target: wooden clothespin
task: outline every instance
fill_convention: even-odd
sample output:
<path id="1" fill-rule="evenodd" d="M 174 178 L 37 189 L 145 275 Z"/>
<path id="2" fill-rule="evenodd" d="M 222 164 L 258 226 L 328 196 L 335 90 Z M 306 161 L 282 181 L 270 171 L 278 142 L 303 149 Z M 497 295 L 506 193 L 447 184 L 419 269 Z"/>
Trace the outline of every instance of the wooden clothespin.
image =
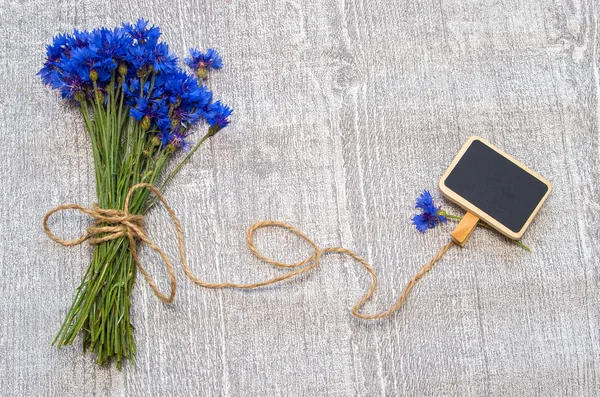
<path id="1" fill-rule="evenodd" d="M 463 248 L 467 241 L 475 229 L 479 220 L 479 218 L 473 214 L 468 211 L 463 218 L 456 227 L 451 234 L 452 239 L 455 243 Z"/>

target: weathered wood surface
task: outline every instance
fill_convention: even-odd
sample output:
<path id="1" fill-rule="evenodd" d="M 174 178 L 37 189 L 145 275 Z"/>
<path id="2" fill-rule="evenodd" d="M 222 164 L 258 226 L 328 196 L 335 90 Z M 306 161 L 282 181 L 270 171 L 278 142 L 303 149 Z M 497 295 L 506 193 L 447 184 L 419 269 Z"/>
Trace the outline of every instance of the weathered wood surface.
<path id="1" fill-rule="evenodd" d="M 597 1 L 485 0 L 401 0 L 295 1 L 220 0 L 0 1 L 0 394 L 10 396 L 287 395 L 377 395 L 454 396 L 600 395 L 600 384 L 599 113 L 599 5 Z M 44 58 L 44 45 L 58 32 L 114 24 L 144 16 L 162 27 L 165 38 L 181 57 L 188 46 L 219 47 L 227 66 L 210 80 L 216 93 L 236 109 L 231 126 L 208 143 L 185 169 L 166 196 L 184 224 L 191 268 L 207 280 L 252 281 L 278 273 L 251 257 L 243 238 L 248 225 L 265 217 L 293 223 L 323 246 L 340 245 L 356 250 L 374 264 L 381 280 L 369 310 L 383 310 L 394 302 L 408 278 L 449 239 L 450 225 L 419 235 L 409 223 L 415 197 L 425 187 L 437 193 L 436 182 L 464 141 L 471 135 L 481 135 L 549 179 L 555 189 L 523 239 L 534 251 L 529 254 L 495 233 L 478 229 L 464 249 L 454 248 L 415 289 L 407 304 L 389 319 L 369 323 L 352 318 L 349 310 L 368 285 L 367 273 L 346 258 L 329 254 L 315 272 L 281 285 L 249 292 L 204 290 L 187 281 L 179 267 L 180 290 L 174 306 L 163 305 L 141 279 L 136 285 L 134 318 L 139 351 L 135 368 L 100 368 L 76 346 L 57 350 L 50 345 L 91 255 L 88 245 L 66 249 L 44 236 L 40 221 L 47 210 L 61 203 L 94 203 L 91 151 L 79 117 L 40 83 L 35 75 Z M 306 245 L 277 230 L 259 234 L 261 249 L 279 259 L 298 259 L 309 252 Z M 149 220 L 152 238 L 175 257 L 176 247 L 165 211 L 154 211 Z M 68 236 L 89 223 L 86 218 L 71 213 L 55 225 Z M 144 249 L 144 264 L 167 286 L 161 262 Z M 445 202 L 447 210 L 461 212 Z"/>

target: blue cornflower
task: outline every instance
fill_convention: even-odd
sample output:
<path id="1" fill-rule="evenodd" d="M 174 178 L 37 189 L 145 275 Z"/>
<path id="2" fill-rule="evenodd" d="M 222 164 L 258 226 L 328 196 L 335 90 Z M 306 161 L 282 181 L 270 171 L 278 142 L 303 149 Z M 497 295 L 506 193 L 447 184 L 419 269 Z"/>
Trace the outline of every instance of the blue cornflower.
<path id="1" fill-rule="evenodd" d="M 139 121 L 144 117 L 149 115 L 152 110 L 151 106 L 148 99 L 143 97 L 139 97 L 141 98 L 136 98 L 135 102 L 135 106 L 131 106 L 130 115 Z"/>
<path id="2" fill-rule="evenodd" d="M 151 120 L 158 119 L 162 117 L 166 117 L 168 113 L 168 108 L 164 105 L 163 101 L 150 101 L 146 98 L 142 97 L 135 98 L 135 106 L 131 106 L 130 115 L 138 121 L 145 117 Z"/>
<path id="3" fill-rule="evenodd" d="M 183 125 L 188 126 L 192 126 L 199 122 L 203 115 L 199 108 L 192 106 L 180 106 L 173 109 L 172 114 L 173 119 L 179 122 Z"/>
<path id="4" fill-rule="evenodd" d="M 185 81 L 189 76 L 181 70 L 176 70 L 172 73 L 168 74 L 161 74 L 156 77 L 155 84 L 163 89 L 165 98 L 172 104 L 176 103 L 181 100 L 181 95 L 183 92 L 183 86 Z"/>
<path id="5" fill-rule="evenodd" d="M 80 78 L 78 74 L 72 73 L 61 75 L 56 71 L 52 71 L 50 85 L 52 88 L 60 90 L 61 94 L 63 98 L 71 100 L 75 99 L 76 95 L 80 93 L 83 93 L 86 86 L 85 82 Z"/>
<path id="6" fill-rule="evenodd" d="M 42 69 L 37 73 L 41 78 L 44 84 L 51 85 L 53 78 L 53 71 L 60 69 L 60 61 L 62 56 L 70 50 L 69 42 L 72 40 L 71 36 L 64 34 L 59 34 L 53 38 L 53 45 L 46 45 L 46 60 Z"/>
<path id="7" fill-rule="evenodd" d="M 125 81 L 122 86 L 125 96 L 125 100 L 126 104 L 132 106 L 138 98 L 142 96 L 148 98 L 152 100 L 159 101 L 163 99 L 163 94 L 162 87 L 157 84 L 152 87 L 151 83 L 150 81 L 146 81 L 143 87 L 143 91 L 141 91 L 140 84 L 140 80 L 137 78 L 132 78 Z M 151 86 L 153 91 L 150 91 Z"/>
<path id="8" fill-rule="evenodd" d="M 99 56 L 106 59 L 111 59 L 115 60 L 123 58 L 126 55 L 129 48 L 132 44 L 132 38 L 126 33 L 125 29 L 117 27 L 111 30 L 106 28 L 95 29 L 92 33 L 91 45 Z"/>
<path id="9" fill-rule="evenodd" d="M 136 98 L 140 98 L 140 80 L 137 78 L 132 78 L 122 84 L 123 90 L 126 99 L 126 103 L 131 106 L 135 103 Z M 150 88 L 150 82 L 145 82 L 143 89 L 144 96 Z"/>
<path id="10" fill-rule="evenodd" d="M 211 104 L 207 113 L 207 120 L 210 125 L 214 133 L 227 126 L 229 123 L 228 117 L 233 113 L 233 110 L 226 105 L 218 101 Z"/>
<path id="11" fill-rule="evenodd" d="M 183 149 L 185 151 L 189 150 L 190 146 L 189 142 L 186 139 L 189 134 L 184 129 L 179 126 L 173 128 L 173 123 L 171 119 L 167 118 L 161 118 L 158 122 L 158 126 L 160 130 L 158 136 L 159 139 L 163 148 L 167 148 L 167 150 Z"/>
<path id="12" fill-rule="evenodd" d="M 191 58 L 186 58 L 185 61 L 186 63 L 191 69 L 196 70 L 201 67 L 208 69 L 219 69 L 223 67 L 222 59 L 218 53 L 215 49 L 209 48 L 206 53 L 203 53 L 194 47 L 189 50 Z"/>
<path id="13" fill-rule="evenodd" d="M 92 36 L 90 32 L 86 31 L 80 31 L 74 28 L 74 32 L 72 36 L 68 36 L 69 40 L 68 44 L 70 47 L 79 48 L 87 47 L 91 40 Z"/>
<path id="14" fill-rule="evenodd" d="M 162 133 L 170 133 L 172 129 L 173 124 L 172 119 L 167 116 L 163 117 L 160 117 L 157 122 L 158 127 Z"/>
<path id="15" fill-rule="evenodd" d="M 155 46 L 153 50 L 150 58 L 152 62 L 153 70 L 159 73 L 169 73 L 173 72 L 177 68 L 177 64 L 178 60 L 176 56 L 170 53 L 167 43 L 160 43 Z"/>
<path id="16" fill-rule="evenodd" d="M 191 76 L 190 77 L 183 86 L 183 91 L 181 96 L 182 100 L 190 105 L 194 106 L 198 108 L 204 108 L 209 105 L 212 100 L 212 92 L 208 90 L 205 86 L 198 84 L 198 80 Z"/>
<path id="17" fill-rule="evenodd" d="M 53 40 L 53 45 L 46 45 L 47 51 L 47 55 L 49 56 L 53 55 L 58 56 L 71 46 L 70 44 L 74 40 L 72 36 L 67 34 L 62 33 L 55 36 Z"/>
<path id="18" fill-rule="evenodd" d="M 161 147 L 164 148 L 168 145 L 175 136 L 171 131 L 170 129 L 165 129 L 167 130 L 160 130 L 159 134 L 158 135 L 159 138 L 161 143 Z"/>
<path id="19" fill-rule="evenodd" d="M 185 59 L 186 64 L 193 70 L 194 70 L 199 78 L 204 79 L 207 75 L 207 71 L 211 69 L 219 69 L 223 67 L 222 60 L 218 53 L 215 49 L 209 48 L 206 53 L 203 53 L 194 47 L 189 50 L 191 57 Z"/>
<path id="20" fill-rule="evenodd" d="M 176 129 L 172 136 L 171 140 L 170 140 L 169 144 L 174 146 L 177 149 L 181 149 L 186 152 L 190 150 L 191 146 L 190 144 L 186 139 L 188 135 L 184 134 L 181 129 Z"/>
<path id="21" fill-rule="evenodd" d="M 203 86 L 198 84 L 198 80 L 193 76 L 179 70 L 178 70 L 173 73 L 157 80 L 164 91 L 164 94 L 172 104 L 185 102 L 198 108 L 204 108 L 209 104 L 212 98 L 212 93 Z"/>
<path id="22" fill-rule="evenodd" d="M 90 76 L 92 70 L 96 72 L 95 80 L 97 80 L 98 84 L 107 82 L 110 80 L 112 71 L 116 68 L 116 65 L 111 58 L 105 58 L 97 54 L 92 47 L 88 47 L 74 48 L 70 53 L 70 63 L 76 68 L 77 72 L 82 79 L 87 82 L 91 82 L 93 80 Z"/>
<path id="23" fill-rule="evenodd" d="M 85 51 L 85 47 L 72 48 L 67 44 L 59 44 L 49 51 L 53 53 L 52 58 L 47 60 L 43 69 L 38 73 L 41 77 L 43 82 L 49 85 L 54 89 L 58 89 L 61 93 L 62 97 L 71 100 L 76 99 L 79 93 L 83 95 L 85 91 L 90 89 L 90 79 L 89 68 L 86 70 L 84 65 L 82 65 L 81 60 L 73 60 L 70 56 L 70 52 Z M 63 36 L 69 41 L 72 39 L 67 36 Z M 61 37 L 59 42 L 64 43 Z"/>
<path id="24" fill-rule="evenodd" d="M 123 27 L 131 37 L 133 39 L 139 44 L 147 43 L 156 44 L 161 34 L 160 29 L 152 25 L 148 27 L 149 22 L 139 18 L 135 25 L 123 23 Z"/>
<path id="25" fill-rule="evenodd" d="M 414 216 L 412 219 L 412 223 L 417 229 L 419 231 L 423 233 L 428 229 L 432 229 L 440 223 L 446 223 L 447 221 L 446 217 L 440 214 L 441 206 L 436 207 L 433 198 L 428 190 L 424 190 L 417 199 L 415 208 L 423 210 L 423 212 Z"/>
<path id="26" fill-rule="evenodd" d="M 419 196 L 416 201 L 416 203 L 415 208 L 425 210 L 423 211 L 435 212 L 435 208 L 432 196 L 428 190 L 424 190 Z"/>
<path id="27" fill-rule="evenodd" d="M 152 65 L 153 61 L 153 51 L 154 47 L 152 45 L 144 44 L 139 44 L 129 48 L 125 60 L 133 65 L 134 70 L 138 70 L 145 66 Z"/>
<path id="28" fill-rule="evenodd" d="M 53 78 L 53 74 L 55 73 L 56 63 L 57 62 L 48 58 L 43 67 L 37 74 L 38 75 L 39 75 L 43 83 L 47 85 L 50 85 Z"/>

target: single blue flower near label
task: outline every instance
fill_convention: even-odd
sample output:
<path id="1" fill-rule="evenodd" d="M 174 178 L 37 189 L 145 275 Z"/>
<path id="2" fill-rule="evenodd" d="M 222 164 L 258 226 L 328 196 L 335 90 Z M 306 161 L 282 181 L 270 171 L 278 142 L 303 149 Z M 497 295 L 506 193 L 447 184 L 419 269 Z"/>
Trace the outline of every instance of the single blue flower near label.
<path id="1" fill-rule="evenodd" d="M 431 229 L 441 223 L 446 223 L 447 221 L 446 217 L 440 214 L 441 206 L 436 207 L 433 198 L 428 190 L 424 190 L 417 198 L 415 208 L 423 210 L 423 212 L 412 217 L 412 223 L 419 232 L 424 233 L 427 229 Z"/>

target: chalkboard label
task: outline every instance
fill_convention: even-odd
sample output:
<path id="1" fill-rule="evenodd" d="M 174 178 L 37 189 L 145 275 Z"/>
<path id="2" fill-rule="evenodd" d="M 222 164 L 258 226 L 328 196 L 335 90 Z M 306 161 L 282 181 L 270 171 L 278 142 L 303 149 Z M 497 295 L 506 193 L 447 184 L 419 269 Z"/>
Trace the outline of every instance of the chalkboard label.
<path id="1" fill-rule="evenodd" d="M 515 239 L 520 238 L 550 192 L 551 186 L 549 182 L 513 158 L 479 137 L 472 137 L 463 147 L 439 182 L 441 192 L 452 201 L 464 208 L 509 237 Z"/>

